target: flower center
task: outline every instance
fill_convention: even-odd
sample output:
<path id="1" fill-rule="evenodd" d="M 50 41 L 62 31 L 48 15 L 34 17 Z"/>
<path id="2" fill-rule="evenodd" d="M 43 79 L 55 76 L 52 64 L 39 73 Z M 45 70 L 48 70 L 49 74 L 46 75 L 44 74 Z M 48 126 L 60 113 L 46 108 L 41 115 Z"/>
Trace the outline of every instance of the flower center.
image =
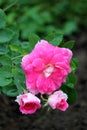
<path id="1" fill-rule="evenodd" d="M 24 105 L 24 109 L 29 110 L 33 109 L 34 107 L 35 109 L 35 103 L 27 103 Z"/>
<path id="2" fill-rule="evenodd" d="M 46 69 L 44 71 L 44 75 L 45 77 L 49 77 L 54 71 L 54 66 L 50 64 L 48 65 L 47 65 Z"/>

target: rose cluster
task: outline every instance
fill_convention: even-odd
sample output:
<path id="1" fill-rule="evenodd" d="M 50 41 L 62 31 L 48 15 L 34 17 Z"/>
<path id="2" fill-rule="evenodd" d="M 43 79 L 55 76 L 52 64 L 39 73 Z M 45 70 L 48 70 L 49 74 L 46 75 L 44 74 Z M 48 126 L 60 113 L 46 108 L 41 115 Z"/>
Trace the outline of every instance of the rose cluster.
<path id="1" fill-rule="evenodd" d="M 46 95 L 46 101 L 45 103 L 49 105 L 52 109 L 58 109 L 64 111 L 68 108 L 69 104 L 68 105 L 67 98 L 68 98 L 67 94 L 62 91 L 61 89 L 62 83 L 66 82 L 66 79 L 68 75 L 71 71 L 70 65 L 70 61 L 72 57 L 72 51 L 66 48 L 62 48 L 60 47 L 54 46 L 46 41 L 44 40 L 42 40 L 36 44 L 35 47 L 30 54 L 26 55 L 22 58 L 22 62 L 21 65 L 26 77 L 26 87 L 28 91 L 29 92 L 17 96 L 16 103 L 17 101 L 20 106 L 20 111 L 25 114 L 30 114 L 34 113 L 37 109 L 40 109 L 42 105 L 40 104 L 43 102 L 43 98 L 38 97 L 40 95 L 43 97 Z"/>

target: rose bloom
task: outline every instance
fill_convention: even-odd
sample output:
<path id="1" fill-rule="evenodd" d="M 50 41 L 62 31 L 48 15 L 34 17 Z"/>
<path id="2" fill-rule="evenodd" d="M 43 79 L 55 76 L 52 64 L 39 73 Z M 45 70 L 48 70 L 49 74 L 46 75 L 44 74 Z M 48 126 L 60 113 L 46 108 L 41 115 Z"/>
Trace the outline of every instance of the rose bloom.
<path id="1" fill-rule="evenodd" d="M 58 109 L 64 111 L 68 108 L 69 104 L 68 106 L 67 99 L 68 98 L 67 95 L 62 91 L 61 90 L 54 92 L 50 97 L 49 95 L 48 102 L 48 103 L 52 109 Z"/>
<path id="2" fill-rule="evenodd" d="M 34 95 L 30 93 L 28 93 L 21 95 L 17 96 L 17 99 L 15 100 L 20 106 L 20 108 L 19 108 L 22 113 L 25 114 L 32 114 L 36 112 L 36 110 L 40 108 L 41 107 L 40 100 L 39 98 L 38 98 Z"/>
<path id="3" fill-rule="evenodd" d="M 26 55 L 22 58 L 22 62 L 21 64 L 26 76 L 26 83 L 27 89 L 34 94 L 39 94 L 37 93 L 46 94 L 50 94 L 57 89 L 60 88 L 61 84 L 66 81 L 66 78 L 68 74 L 69 74 L 71 70 L 70 65 L 70 61 L 72 57 L 72 51 L 66 48 L 62 48 L 55 46 L 51 45 L 51 44 L 44 40 L 41 40 L 41 41 L 37 43 L 35 47 L 30 54 Z"/>

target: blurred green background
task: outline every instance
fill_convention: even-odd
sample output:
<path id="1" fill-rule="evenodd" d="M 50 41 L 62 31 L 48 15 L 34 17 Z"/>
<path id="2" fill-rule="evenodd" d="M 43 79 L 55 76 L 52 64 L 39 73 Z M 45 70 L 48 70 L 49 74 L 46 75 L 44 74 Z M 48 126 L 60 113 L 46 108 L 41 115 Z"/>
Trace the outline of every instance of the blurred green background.
<path id="1" fill-rule="evenodd" d="M 4 10 L 7 15 L 7 26 L 13 26 L 13 25 L 17 27 L 16 29 L 20 31 L 20 35 L 21 39 L 25 40 L 28 39 L 28 35 L 33 32 L 42 37 L 46 36 L 50 31 L 54 31 L 57 30 L 58 32 L 62 32 L 65 36 L 69 36 L 73 34 L 74 33 L 79 32 L 84 29 L 87 29 L 87 0 L 0 0 L 0 8 Z"/>

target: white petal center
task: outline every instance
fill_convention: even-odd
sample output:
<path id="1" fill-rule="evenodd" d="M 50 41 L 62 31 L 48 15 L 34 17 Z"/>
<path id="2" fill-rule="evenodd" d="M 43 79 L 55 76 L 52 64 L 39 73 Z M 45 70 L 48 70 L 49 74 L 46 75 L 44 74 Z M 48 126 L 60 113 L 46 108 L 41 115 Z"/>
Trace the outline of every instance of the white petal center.
<path id="1" fill-rule="evenodd" d="M 54 66 L 52 65 L 48 65 L 46 69 L 45 68 L 44 73 L 45 77 L 49 77 L 54 71 Z"/>

